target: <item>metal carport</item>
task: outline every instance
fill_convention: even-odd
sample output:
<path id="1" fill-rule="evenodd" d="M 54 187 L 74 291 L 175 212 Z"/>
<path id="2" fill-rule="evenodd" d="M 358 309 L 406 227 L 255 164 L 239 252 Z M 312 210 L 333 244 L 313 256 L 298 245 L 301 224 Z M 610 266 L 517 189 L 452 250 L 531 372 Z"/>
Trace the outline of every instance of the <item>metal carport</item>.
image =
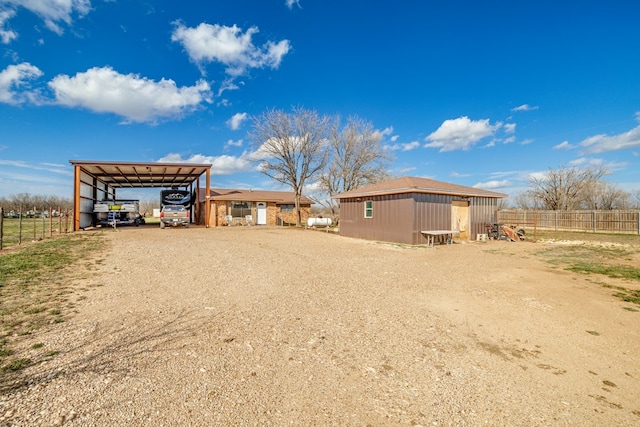
<path id="1" fill-rule="evenodd" d="M 78 231 L 92 224 L 93 220 L 93 206 L 96 201 L 116 198 L 116 188 L 184 188 L 193 191 L 193 185 L 196 184 L 196 195 L 200 192 L 200 177 L 206 173 L 206 194 L 210 193 L 210 186 L 211 164 L 175 163 L 162 163 L 156 162 L 150 163 L 132 162 L 69 160 L 74 167 L 74 231 Z M 209 228 L 209 204 L 205 203 L 204 224 Z"/>

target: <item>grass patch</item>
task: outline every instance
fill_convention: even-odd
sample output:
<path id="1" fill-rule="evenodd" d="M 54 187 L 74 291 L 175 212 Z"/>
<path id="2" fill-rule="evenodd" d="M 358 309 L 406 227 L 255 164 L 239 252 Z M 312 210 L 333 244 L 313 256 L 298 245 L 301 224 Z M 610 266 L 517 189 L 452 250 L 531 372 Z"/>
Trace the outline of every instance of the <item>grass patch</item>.
<path id="1" fill-rule="evenodd" d="M 27 358 L 22 358 L 20 359 L 16 359 L 12 361 L 6 365 L 2 367 L 3 372 L 4 371 L 14 371 L 12 372 L 18 371 L 30 365 L 31 364 L 31 360 Z"/>
<path id="2" fill-rule="evenodd" d="M 640 240 L 638 236 L 618 235 L 613 236 L 607 235 L 580 233 L 557 233 L 553 235 L 553 240 L 573 242 L 572 244 L 550 244 L 535 254 L 543 258 L 550 264 L 566 270 L 586 275 L 603 276 L 614 279 L 636 282 L 640 282 L 640 269 L 637 265 L 637 259 L 640 252 Z M 598 285 L 616 290 L 614 296 L 624 301 L 640 306 L 640 291 L 631 290 L 623 286 L 616 286 L 604 283 L 600 280 L 593 280 Z"/>
<path id="3" fill-rule="evenodd" d="M 617 278 L 640 281 L 640 269 L 635 267 L 620 265 L 615 265 L 595 264 L 583 262 L 575 262 L 574 264 L 566 268 L 567 270 L 585 274 L 601 274 L 613 278 Z"/>
<path id="4" fill-rule="evenodd" d="M 37 334 L 39 329 L 47 325 L 64 322 L 65 315 L 72 312 L 67 306 L 74 288 L 73 283 L 85 262 L 102 253 L 96 251 L 105 251 L 102 233 L 73 233 L 42 241 L 26 244 L 8 251 L 0 251 L 0 357 L 5 358 L 13 354 L 12 341 Z M 17 355 L 16 359 L 1 366 L 2 372 L 15 372 L 34 362 Z"/>
<path id="5" fill-rule="evenodd" d="M 623 291 L 614 293 L 613 295 L 623 300 L 623 301 L 632 303 L 640 306 L 640 290 L 630 290 L 626 289 Z"/>
<path id="6" fill-rule="evenodd" d="M 0 358 L 5 357 L 7 357 L 14 354 L 14 351 L 10 349 L 4 348 L 0 348 Z"/>

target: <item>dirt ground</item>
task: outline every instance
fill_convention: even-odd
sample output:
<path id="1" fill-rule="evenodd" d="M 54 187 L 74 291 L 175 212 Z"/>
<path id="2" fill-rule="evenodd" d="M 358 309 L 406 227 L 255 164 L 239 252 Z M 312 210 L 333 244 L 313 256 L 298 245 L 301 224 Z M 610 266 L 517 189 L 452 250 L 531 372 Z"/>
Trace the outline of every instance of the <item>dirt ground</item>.
<path id="1" fill-rule="evenodd" d="M 48 362 L 27 368 L 30 384 L 0 398 L 0 426 L 146 426 L 279 425 L 564 426 L 640 426 L 640 315 L 589 276 L 554 267 L 537 254 L 549 243 L 471 242 L 427 248 L 362 241 L 319 231 L 256 227 L 165 229 L 142 227 L 105 231 L 106 260 L 94 263 L 76 291 L 78 312 L 63 323 L 52 325 L 37 338 L 48 351 L 60 351 Z"/>

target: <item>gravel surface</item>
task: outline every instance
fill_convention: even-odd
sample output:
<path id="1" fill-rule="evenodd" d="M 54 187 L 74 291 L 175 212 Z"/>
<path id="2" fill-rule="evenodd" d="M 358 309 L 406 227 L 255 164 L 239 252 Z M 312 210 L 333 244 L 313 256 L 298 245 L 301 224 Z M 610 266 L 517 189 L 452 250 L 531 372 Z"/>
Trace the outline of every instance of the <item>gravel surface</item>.
<path id="1" fill-rule="evenodd" d="M 143 227 L 105 231 L 106 260 L 92 269 L 88 279 L 77 284 L 77 314 L 37 335 L 45 350 L 59 353 L 46 362 L 25 369 L 29 383 L 0 397 L 0 426 L 109 426 L 316 425 L 528 426 L 567 425 L 581 426 L 640 425 L 640 313 L 623 309 L 627 305 L 588 277 L 553 268 L 535 254 L 545 243 L 473 242 L 427 248 L 378 243 L 346 238 L 321 231 L 257 227 L 166 229 Z"/>

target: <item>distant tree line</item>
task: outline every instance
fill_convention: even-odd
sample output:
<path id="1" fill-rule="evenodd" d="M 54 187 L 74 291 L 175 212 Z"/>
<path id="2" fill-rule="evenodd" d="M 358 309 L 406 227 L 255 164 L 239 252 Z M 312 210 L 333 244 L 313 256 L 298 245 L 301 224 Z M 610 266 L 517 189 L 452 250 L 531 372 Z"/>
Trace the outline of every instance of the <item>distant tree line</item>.
<path id="1" fill-rule="evenodd" d="M 555 169 L 551 169 L 543 175 L 531 177 L 528 190 L 516 196 L 513 202 L 514 207 L 522 209 L 555 210 L 563 211 L 572 210 L 620 210 L 640 208 L 640 190 L 629 192 L 622 190 L 615 184 L 605 181 L 604 177 L 609 174 L 608 169 L 601 167 L 591 167 L 583 168 L 562 166 Z M 504 204 L 501 208 L 507 208 Z"/>
<path id="2" fill-rule="evenodd" d="M 50 195 L 34 195 L 27 193 L 21 193 L 7 196 L 0 196 L 0 204 L 5 214 L 12 211 L 16 213 L 39 212 L 48 212 L 50 208 L 55 210 L 66 211 L 73 209 L 73 199 Z"/>

